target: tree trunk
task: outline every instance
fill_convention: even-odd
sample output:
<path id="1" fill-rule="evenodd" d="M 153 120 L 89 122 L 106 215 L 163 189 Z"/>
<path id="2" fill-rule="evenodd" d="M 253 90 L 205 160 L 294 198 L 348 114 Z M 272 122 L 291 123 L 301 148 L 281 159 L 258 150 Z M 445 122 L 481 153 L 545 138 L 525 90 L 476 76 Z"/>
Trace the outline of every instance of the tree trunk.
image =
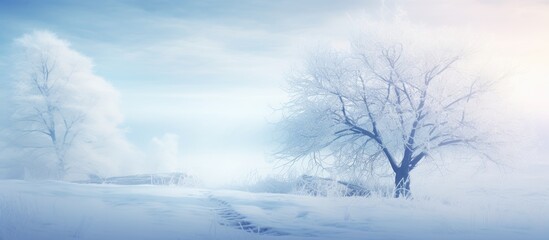
<path id="1" fill-rule="evenodd" d="M 410 198 L 411 196 L 410 186 L 410 182 L 409 169 L 402 166 L 396 171 L 395 180 L 395 193 L 394 197 L 397 198 L 401 197 Z"/>
<path id="2" fill-rule="evenodd" d="M 64 180 L 65 174 L 66 174 L 66 170 L 64 161 L 60 160 L 58 161 L 57 172 L 57 180 Z"/>
<path id="3" fill-rule="evenodd" d="M 63 150 L 56 146 L 55 148 L 55 152 L 57 159 L 57 180 L 64 180 L 64 179 L 66 172 L 66 167 Z"/>

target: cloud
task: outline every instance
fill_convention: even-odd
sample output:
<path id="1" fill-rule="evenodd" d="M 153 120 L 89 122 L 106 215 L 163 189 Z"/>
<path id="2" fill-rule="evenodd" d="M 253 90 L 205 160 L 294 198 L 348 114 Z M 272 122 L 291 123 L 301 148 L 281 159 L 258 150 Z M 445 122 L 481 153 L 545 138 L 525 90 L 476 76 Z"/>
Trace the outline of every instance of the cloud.
<path id="1" fill-rule="evenodd" d="M 169 133 L 165 133 L 161 138 L 154 137 L 151 142 L 153 149 L 150 161 L 155 163 L 156 172 L 162 173 L 165 172 L 181 172 L 184 168 L 179 152 L 179 136 L 175 134 Z"/>

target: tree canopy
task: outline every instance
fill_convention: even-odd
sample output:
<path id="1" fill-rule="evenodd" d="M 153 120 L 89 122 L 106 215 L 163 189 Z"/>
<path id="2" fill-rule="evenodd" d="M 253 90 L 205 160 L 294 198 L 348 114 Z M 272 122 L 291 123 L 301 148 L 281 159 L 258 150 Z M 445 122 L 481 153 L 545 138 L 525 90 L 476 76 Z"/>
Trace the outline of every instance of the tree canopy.
<path id="1" fill-rule="evenodd" d="M 303 69 L 289 79 L 290 100 L 284 108 L 284 116 L 279 125 L 284 132 L 283 147 L 278 156 L 288 163 L 304 160 L 332 171 L 350 171 L 361 174 L 366 173 L 371 169 L 387 164 L 395 175 L 395 196 L 410 196 L 410 172 L 426 158 L 447 153 L 452 149 L 479 150 L 486 142 L 482 129 L 478 129 L 474 111 L 475 100 L 488 89 L 490 81 L 477 72 L 471 71 L 469 60 L 461 47 L 454 42 L 412 26 L 395 24 L 369 29 L 351 41 L 348 49 L 334 49 L 326 48 L 313 52 L 306 60 Z"/>

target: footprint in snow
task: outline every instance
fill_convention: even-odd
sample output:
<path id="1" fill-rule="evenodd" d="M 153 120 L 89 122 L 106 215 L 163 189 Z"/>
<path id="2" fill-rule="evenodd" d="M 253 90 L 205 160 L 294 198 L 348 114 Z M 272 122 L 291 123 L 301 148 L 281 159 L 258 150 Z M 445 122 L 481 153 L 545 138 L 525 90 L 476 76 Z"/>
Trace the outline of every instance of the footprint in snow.
<path id="1" fill-rule="evenodd" d="M 215 210 L 217 214 L 222 218 L 219 224 L 231 227 L 252 233 L 263 235 L 279 236 L 288 235 L 288 234 L 274 229 L 270 227 L 261 227 L 248 220 L 245 216 L 239 213 L 227 202 L 219 199 L 212 196 L 209 196 L 210 201 L 216 203 L 217 207 Z"/>

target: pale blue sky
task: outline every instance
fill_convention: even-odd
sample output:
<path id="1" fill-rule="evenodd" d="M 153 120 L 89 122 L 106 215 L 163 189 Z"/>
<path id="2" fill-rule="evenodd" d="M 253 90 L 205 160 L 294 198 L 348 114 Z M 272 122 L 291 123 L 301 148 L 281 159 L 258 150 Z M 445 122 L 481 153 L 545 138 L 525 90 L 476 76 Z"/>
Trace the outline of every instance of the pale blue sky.
<path id="1" fill-rule="evenodd" d="M 0 26 L 3 30 L 0 36 L 0 53 L 6 57 L 13 39 L 33 30 L 47 29 L 70 41 L 74 49 L 94 59 L 97 74 L 111 82 L 121 93 L 122 106 L 126 116 L 126 126 L 129 130 L 129 136 L 139 145 L 147 144 L 152 137 L 168 132 L 173 132 L 181 136 L 184 146 L 197 145 L 200 141 L 238 144 L 239 140 L 255 143 L 263 133 L 259 116 L 268 113 L 270 100 L 277 98 L 276 93 L 292 60 L 298 55 L 303 41 L 299 38 L 304 32 L 311 31 L 352 9 L 375 6 L 368 1 L 235 1 L 131 1 L 23 1 L 1 0 Z M 211 132 L 226 132 L 222 135 L 201 138 Z M 234 138 L 229 143 L 215 138 Z"/>
<path id="2" fill-rule="evenodd" d="M 121 104 L 129 139 L 141 149 L 149 149 L 152 138 L 171 133 L 178 135 L 181 160 L 200 169 L 200 164 L 217 165 L 223 170 L 251 165 L 259 167 L 273 150 L 269 119 L 275 108 L 284 101 L 283 87 L 286 75 L 311 45 L 344 37 L 348 29 L 340 24 L 353 11 L 378 11 L 381 1 L 341 1 L 252 1 L 102 1 L 71 1 L 65 0 L 43 1 L 30 1 L 0 0 L 0 61 L 0 71 L 4 72 L 13 39 L 34 30 L 49 30 L 71 43 L 75 50 L 93 59 L 96 73 L 114 85 L 120 93 Z"/>
<path id="3" fill-rule="evenodd" d="M 549 114 L 539 114 L 539 107 L 549 99 L 540 89 L 547 89 L 547 62 L 549 35 L 546 28 L 549 22 L 547 1 L 497 1 L 475 0 L 451 1 L 421 0 L 405 1 L 354 0 L 252 1 L 140 1 L 0 0 L 0 73 L 7 73 L 6 62 L 13 39 L 33 30 L 48 30 L 69 41 L 75 50 L 93 59 L 96 73 L 114 85 L 121 94 L 121 104 L 129 139 L 140 148 L 147 148 L 152 138 L 168 133 L 179 134 L 182 161 L 201 161 L 205 158 L 223 158 L 227 156 L 263 160 L 272 151 L 270 126 L 268 122 L 273 109 L 284 101 L 283 85 L 287 73 L 300 62 L 306 51 L 318 44 L 328 44 L 336 46 L 349 37 L 358 20 L 365 16 L 375 18 L 388 12 L 404 14 L 410 21 L 434 27 L 454 27 L 466 29 L 472 34 L 487 33 L 501 39 L 494 47 L 498 59 L 514 59 L 530 82 L 516 81 L 509 83 L 505 96 L 511 107 L 542 119 L 549 118 Z M 248 163 L 227 162 L 223 167 Z"/>

